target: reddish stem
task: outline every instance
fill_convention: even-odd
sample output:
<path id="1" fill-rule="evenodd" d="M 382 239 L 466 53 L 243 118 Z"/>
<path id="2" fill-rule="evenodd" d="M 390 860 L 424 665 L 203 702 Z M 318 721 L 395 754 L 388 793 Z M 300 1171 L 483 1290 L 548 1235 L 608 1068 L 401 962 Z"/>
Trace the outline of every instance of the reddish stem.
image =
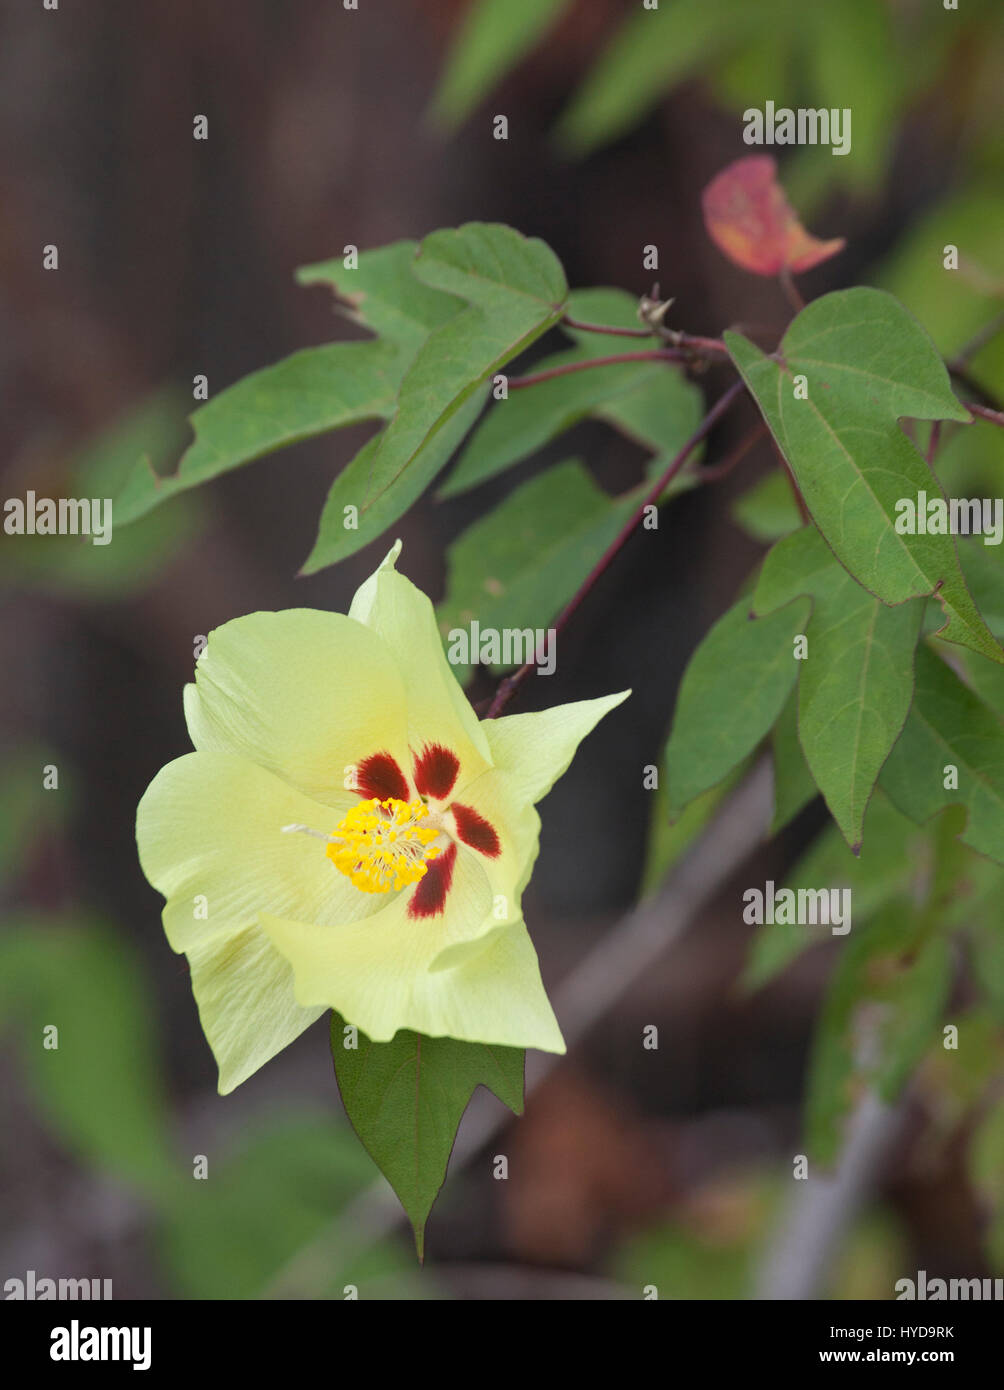
<path id="1" fill-rule="evenodd" d="M 687 360 L 685 354 L 674 349 L 654 349 L 649 351 L 615 354 L 566 364 L 523 376 L 510 378 L 507 385 L 510 390 L 532 386 L 562 376 L 598 367 L 627 363 L 650 361 L 664 361 L 679 362 Z"/>
<path id="2" fill-rule="evenodd" d="M 700 444 L 745 388 L 744 381 L 738 380 L 720 397 L 700 425 L 649 490 L 571 599 L 558 616 L 553 625 L 555 635 L 561 632 L 643 518 L 647 507 L 656 503 L 667 486 L 685 465 L 695 448 Z M 487 718 L 496 718 L 537 662 L 527 663 L 501 682 L 487 712 Z"/>
<path id="3" fill-rule="evenodd" d="M 1004 428 L 1004 411 L 991 409 L 990 407 L 971 402 L 963 402 L 965 408 L 978 417 L 998 426 Z"/>

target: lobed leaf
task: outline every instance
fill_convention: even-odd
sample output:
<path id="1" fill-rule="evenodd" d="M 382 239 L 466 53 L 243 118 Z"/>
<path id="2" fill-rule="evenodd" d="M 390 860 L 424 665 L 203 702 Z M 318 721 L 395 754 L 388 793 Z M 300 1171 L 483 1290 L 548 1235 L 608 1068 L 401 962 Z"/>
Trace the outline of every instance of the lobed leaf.
<path id="1" fill-rule="evenodd" d="M 882 773 L 881 785 L 902 812 L 921 825 L 948 806 L 962 805 L 967 811 L 967 824 L 960 838 L 964 844 L 1000 863 L 1004 863 L 1004 725 L 968 686 L 923 643 L 916 653 L 916 690 L 913 705 L 901 736 Z M 957 770 L 958 789 L 946 786 L 951 767 Z"/>
<path id="2" fill-rule="evenodd" d="M 490 1088 L 515 1114 L 523 1111 L 524 1050 L 430 1037 L 402 1029 L 389 1043 L 373 1043 L 360 1032 L 357 1048 L 345 1048 L 344 1020 L 334 1012 L 331 1021 L 331 1049 L 339 1088 L 347 1114 L 362 1143 L 394 1189 L 412 1223 L 420 1259 L 423 1255 L 425 1223 L 442 1185 L 458 1127 L 475 1088 L 480 1084 Z"/>
<path id="3" fill-rule="evenodd" d="M 767 555 L 753 599 L 753 611 L 762 616 L 805 594 L 813 598 L 812 614 L 806 630 L 807 656 L 798 663 L 798 735 L 811 775 L 850 846 L 859 849 L 866 807 L 881 770 L 904 726 L 913 693 L 913 658 L 919 635 L 924 603 L 921 599 L 894 607 L 886 606 L 861 587 L 835 559 L 814 527 L 806 527 L 779 541 Z"/>
<path id="4" fill-rule="evenodd" d="M 811 515 L 839 561 L 866 588 L 886 605 L 935 594 L 947 617 L 940 635 L 1004 663 L 1004 652 L 987 627 L 965 585 L 952 536 L 898 534 L 896 504 L 924 492 L 941 495 L 936 478 L 898 424 L 899 417 L 968 421 L 969 415 L 950 391 L 947 374 L 924 330 L 889 294 L 859 287 L 825 296 L 803 309 L 786 332 L 776 361 L 736 332 L 724 334 L 729 350 L 795 475 Z M 795 399 L 792 382 L 797 375 L 807 379 L 808 399 Z"/>

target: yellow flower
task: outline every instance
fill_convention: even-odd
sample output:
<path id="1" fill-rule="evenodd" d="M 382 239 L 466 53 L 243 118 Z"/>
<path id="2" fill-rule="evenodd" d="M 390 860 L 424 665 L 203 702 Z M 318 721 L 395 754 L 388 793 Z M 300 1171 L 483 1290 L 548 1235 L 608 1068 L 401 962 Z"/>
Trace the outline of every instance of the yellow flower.
<path id="1" fill-rule="evenodd" d="M 218 1061 L 220 1093 L 230 1092 L 331 1008 L 375 1041 L 389 1041 L 399 1029 L 475 1042 L 565 1051 L 519 906 L 537 854 L 540 823 L 534 806 L 565 771 L 581 739 L 629 693 L 479 722 L 447 663 L 429 599 L 394 569 L 400 542 L 355 596 L 348 616 L 306 609 L 252 613 L 212 631 L 183 702 L 194 752 L 173 761 L 155 777 L 137 809 L 137 842 L 144 873 L 166 899 L 163 923 L 172 948 L 187 955 L 203 1028 Z"/>

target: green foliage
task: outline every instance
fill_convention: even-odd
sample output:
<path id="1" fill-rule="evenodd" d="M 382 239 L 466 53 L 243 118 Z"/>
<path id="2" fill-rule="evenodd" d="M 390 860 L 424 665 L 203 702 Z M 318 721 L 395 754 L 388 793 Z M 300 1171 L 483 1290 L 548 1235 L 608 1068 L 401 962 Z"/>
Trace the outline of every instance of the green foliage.
<path id="1" fill-rule="evenodd" d="M 367 454 L 365 468 L 352 471 L 349 484 L 336 481 L 336 508 L 355 507 L 358 524 L 339 527 L 329 499 L 322 530 L 304 568 L 309 573 L 350 555 L 380 534 L 407 509 L 449 457 L 476 412 L 475 394 L 491 377 L 553 325 L 562 315 L 568 291 L 561 265 L 546 245 L 501 225 L 470 223 L 459 229 L 432 233 L 423 241 L 413 262 L 413 274 L 426 286 L 464 299 L 469 306 L 449 319 L 426 339 L 400 382 L 391 420 Z"/>
<path id="2" fill-rule="evenodd" d="M 63 1141 L 86 1162 L 114 1172 L 153 1195 L 164 1195 L 179 1178 L 169 1140 L 142 975 L 123 942 L 101 924 L 28 918 L 12 922 L 0 938 L 0 1006 L 13 1020 L 18 1050 L 43 1107 Z M 59 1030 L 47 1036 L 58 1046 L 43 1046 L 47 1027 Z"/>
<path id="3" fill-rule="evenodd" d="M 925 921 L 912 902 L 897 897 L 889 902 L 864 932 L 852 932 L 840 954 L 821 1013 L 810 1064 L 806 1108 L 806 1140 L 811 1158 L 829 1164 L 836 1158 L 842 1136 L 843 1121 L 858 1092 L 865 1086 L 874 1087 L 883 1101 L 892 1101 L 931 1044 L 951 984 L 950 949 L 945 939 L 925 933 Z"/>
<path id="4" fill-rule="evenodd" d="M 915 699 L 901 737 L 882 774 L 882 786 L 902 811 L 921 824 L 948 806 L 963 805 L 969 814 L 961 840 L 979 852 L 1004 864 L 1004 725 L 944 662 L 923 645 L 917 650 Z M 958 788 L 945 787 L 949 768 L 957 768 Z"/>
<path id="5" fill-rule="evenodd" d="M 727 49 L 742 43 L 763 19 L 762 12 L 733 0 L 703 0 L 697 7 L 680 0 L 667 0 L 656 10 L 637 9 L 614 36 L 559 121 L 555 136 L 562 148 L 580 157 L 620 136 L 646 114 L 665 91 Z"/>
<path id="6" fill-rule="evenodd" d="M 344 1020 L 333 1012 L 331 1023 L 331 1047 L 337 1080 L 346 1112 L 360 1139 L 395 1190 L 413 1225 L 419 1257 L 423 1255 L 425 1222 L 444 1180 L 458 1125 L 477 1085 L 488 1086 L 514 1113 L 522 1113 L 524 1052 L 520 1049 L 459 1042 L 450 1038 L 432 1038 L 402 1029 L 390 1043 L 374 1043 L 359 1033 L 357 1048 L 345 1047 Z"/>
<path id="7" fill-rule="evenodd" d="M 754 611 L 762 616 L 807 593 L 813 600 L 812 615 L 807 628 L 808 656 L 798 663 L 798 735 L 811 775 L 850 845 L 859 847 L 866 808 L 879 774 L 905 723 L 913 692 L 913 656 L 920 630 L 924 600 L 916 600 L 893 607 L 885 606 L 853 580 L 832 555 L 815 528 L 807 527 L 778 542 L 766 558 L 753 600 Z"/>
<path id="8" fill-rule="evenodd" d="M 56 496 L 94 500 L 113 499 L 112 518 L 113 544 L 94 545 L 88 537 L 69 535 L 4 536 L 0 554 L 0 578 L 15 588 L 39 590 L 59 598 L 109 600 L 132 597 L 146 588 L 181 549 L 200 533 L 204 511 L 194 497 L 156 517 L 144 517 L 127 527 L 116 500 L 140 453 L 164 461 L 176 453 L 180 442 L 179 420 L 185 408 L 185 396 L 174 388 L 164 388 L 124 414 L 70 455 L 50 460 Z"/>
<path id="9" fill-rule="evenodd" d="M 467 629 L 474 619 L 484 628 L 505 629 L 545 628 L 577 589 L 637 505 L 636 492 L 614 500 L 597 487 L 580 463 L 569 459 L 515 490 L 502 504 L 464 532 L 447 551 L 447 595 L 437 611 L 440 630 L 446 638 L 452 629 Z M 462 684 L 468 679 L 472 669 L 459 663 L 452 668 Z M 499 665 L 496 674 L 508 668 Z"/>
<path id="10" fill-rule="evenodd" d="M 821 833 L 785 877 L 784 888 L 816 888 L 823 884 L 832 888 L 852 890 L 853 932 L 857 932 L 893 898 L 907 892 L 915 876 L 925 871 L 931 852 L 927 837 L 923 836 L 908 818 L 901 815 L 880 791 L 872 798 L 867 811 L 861 854 L 854 855 L 835 825 Z M 807 948 L 832 939 L 829 927 L 777 923 L 756 931 L 743 976 L 744 987 L 754 990 L 773 979 Z"/>
<path id="11" fill-rule="evenodd" d="M 923 329 L 888 294 L 860 287 L 822 297 L 802 311 L 787 330 L 780 347 L 782 361 L 774 361 L 736 332 L 724 335 L 732 356 L 794 473 L 813 519 L 837 558 L 859 582 L 885 604 L 936 594 L 948 620 L 940 635 L 1004 663 L 1004 653 L 983 622 L 965 586 L 952 538 L 947 535 L 912 535 L 896 532 L 896 502 L 922 492 L 941 493 L 929 468 L 899 427 L 899 417 L 967 421 L 968 414 L 952 394 L 944 366 Z M 806 377 L 808 399 L 795 398 L 794 377 Z"/>
<path id="12" fill-rule="evenodd" d="M 794 638 L 803 631 L 809 608 L 807 600 L 795 602 L 768 616 L 752 619 L 749 601 L 742 598 L 711 629 L 690 660 L 679 691 L 672 731 L 665 755 L 670 815 L 677 817 L 691 800 L 718 783 L 751 752 L 770 730 L 782 710 L 797 674 L 793 650 Z"/>
<path id="13" fill-rule="evenodd" d="M 796 690 L 789 697 L 774 727 L 771 737 L 774 789 L 774 812 L 770 833 L 775 834 L 786 826 L 816 796 L 817 788 L 803 754 L 798 734 L 798 695 Z"/>
<path id="14" fill-rule="evenodd" d="M 801 521 L 790 483 L 782 470 L 775 468 L 733 503 L 731 514 L 735 522 L 753 538 L 763 543 L 769 543 L 786 535 L 800 526 Z"/>
<path id="15" fill-rule="evenodd" d="M 345 1284 L 356 1285 L 360 1298 L 421 1297 L 421 1291 L 400 1277 L 407 1267 L 404 1251 L 384 1243 L 360 1250 L 353 1247 L 353 1231 L 339 1225 L 340 1215 L 369 1182 L 372 1166 L 348 1129 L 319 1114 L 272 1120 L 268 1129 L 243 1141 L 238 1152 L 218 1160 L 212 1155 L 205 1180 L 189 1179 L 162 1212 L 160 1243 L 165 1263 L 181 1296 L 193 1299 L 244 1299 L 262 1296 L 298 1252 L 325 1235 L 323 1246 L 312 1254 L 308 1287 L 296 1290 L 299 1297 L 342 1297 Z"/>
<path id="16" fill-rule="evenodd" d="M 454 127 L 465 119 L 488 88 L 494 85 L 526 54 L 568 7 L 570 0 L 472 0 L 451 52 L 433 107 L 432 117 L 443 126 Z"/>

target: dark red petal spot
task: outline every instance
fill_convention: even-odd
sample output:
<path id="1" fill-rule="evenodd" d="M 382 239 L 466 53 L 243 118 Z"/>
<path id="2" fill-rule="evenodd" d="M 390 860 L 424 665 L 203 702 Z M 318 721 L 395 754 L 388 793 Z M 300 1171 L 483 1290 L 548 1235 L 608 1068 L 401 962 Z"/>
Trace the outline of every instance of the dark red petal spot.
<path id="1" fill-rule="evenodd" d="M 414 774 L 416 787 L 421 794 L 443 800 L 453 788 L 459 771 L 459 759 L 452 751 L 440 744 L 424 745 L 421 754 L 414 760 Z"/>
<path id="2" fill-rule="evenodd" d="M 410 798 L 410 791 L 404 774 L 396 761 L 388 752 L 378 752 L 360 762 L 356 770 L 356 790 L 365 797 L 381 800 L 392 798 L 407 802 Z"/>
<path id="3" fill-rule="evenodd" d="M 455 819 L 458 835 L 468 845 L 490 857 L 497 857 L 501 848 L 497 833 L 488 821 L 472 808 L 455 802 L 450 808 Z"/>
<path id="4" fill-rule="evenodd" d="M 408 905 L 408 917 L 413 918 L 424 918 L 439 915 L 444 911 L 446 899 L 452 880 L 457 853 L 457 846 L 451 843 L 445 851 L 427 863 L 427 871 L 417 884 Z"/>

